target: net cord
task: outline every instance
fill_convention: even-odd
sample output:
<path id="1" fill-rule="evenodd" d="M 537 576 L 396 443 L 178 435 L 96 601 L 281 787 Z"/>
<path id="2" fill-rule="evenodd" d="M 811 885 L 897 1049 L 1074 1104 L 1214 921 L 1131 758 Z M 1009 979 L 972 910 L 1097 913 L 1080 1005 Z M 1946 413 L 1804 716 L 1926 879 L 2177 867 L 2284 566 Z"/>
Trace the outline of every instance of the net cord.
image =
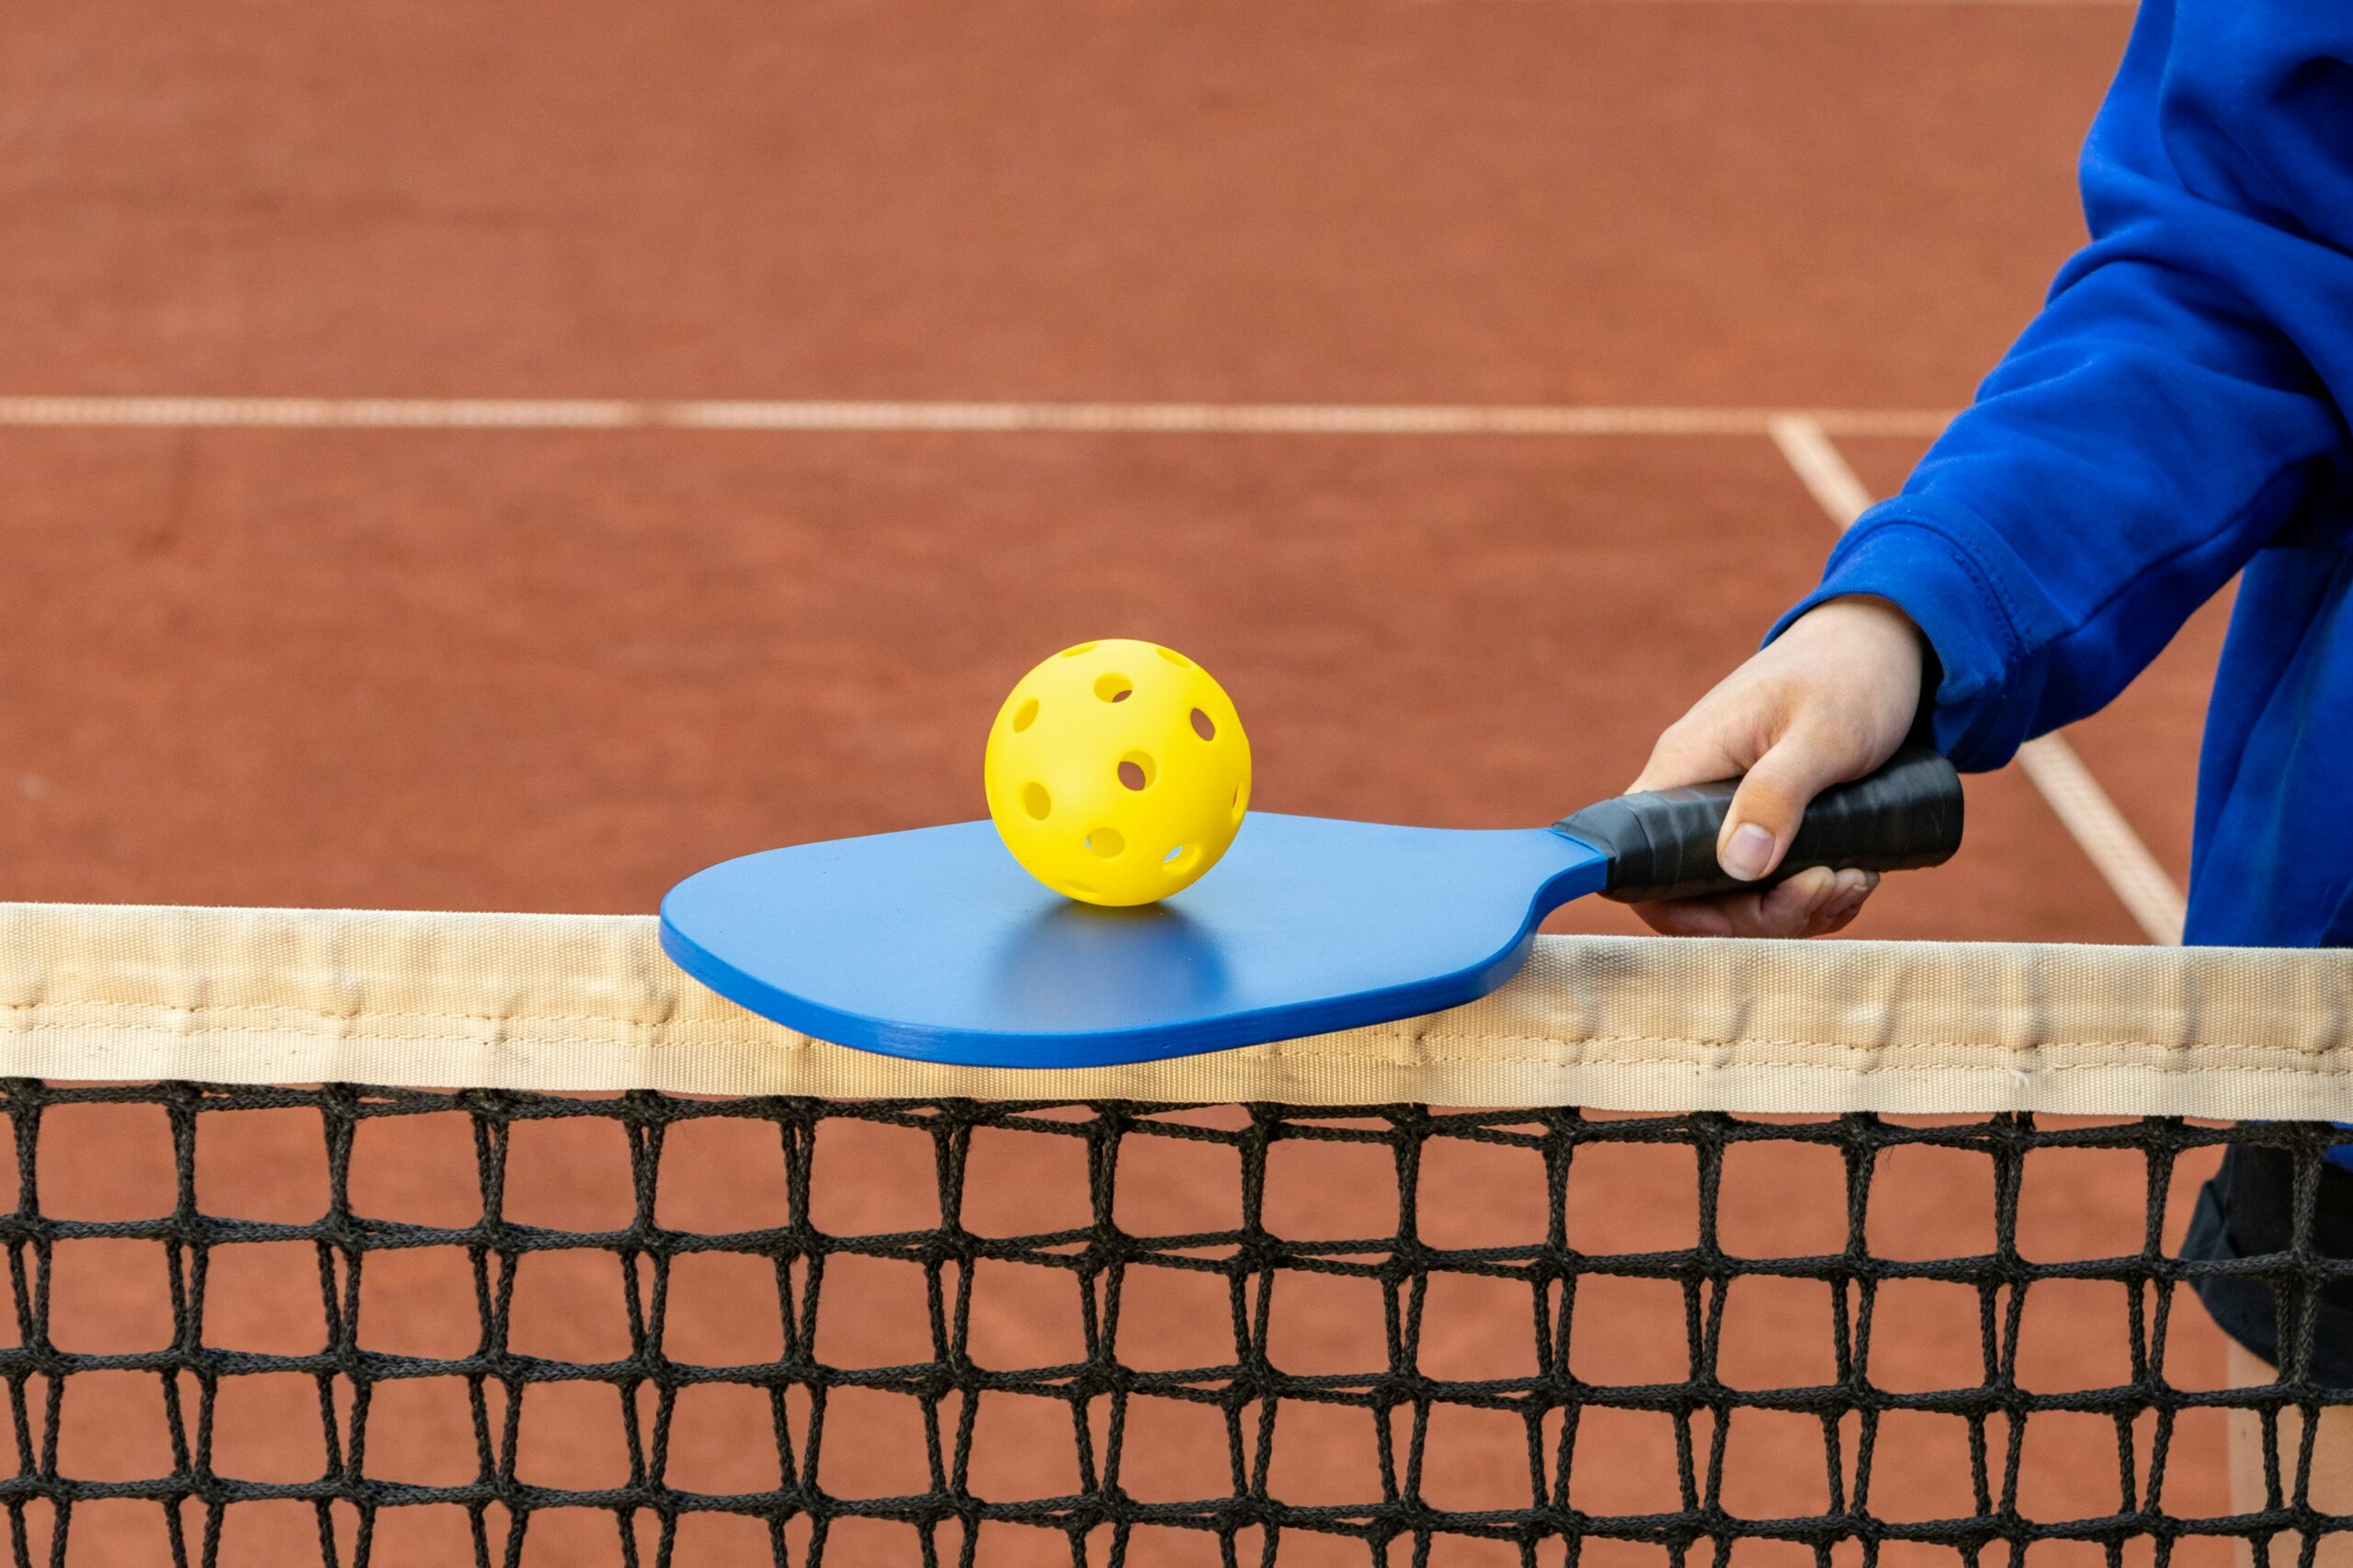
<path id="1" fill-rule="evenodd" d="M 843 1097 L 1130 1099 L 1175 1103 L 1561 1105 L 1668 1111 L 1982 1113 L 2001 1111 L 2353 1120 L 2353 953 L 2082 946 L 1540 937 L 1517 980 L 1472 1006 L 1375 1028 L 1123 1068 L 1025 1072 L 915 1063 L 834 1047 L 758 1019 L 687 980 L 660 954 L 650 917 L 0 903 L 0 1071 L 33 1077 L 110 1082 L 317 1083 Z"/>

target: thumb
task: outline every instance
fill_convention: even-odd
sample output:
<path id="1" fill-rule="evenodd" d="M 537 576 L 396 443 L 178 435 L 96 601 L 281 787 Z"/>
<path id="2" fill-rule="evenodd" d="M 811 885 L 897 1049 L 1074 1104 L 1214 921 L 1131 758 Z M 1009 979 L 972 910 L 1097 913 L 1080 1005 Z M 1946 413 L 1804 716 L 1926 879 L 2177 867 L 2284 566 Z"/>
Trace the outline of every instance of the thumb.
<path id="1" fill-rule="evenodd" d="M 1782 737 L 1763 755 L 1743 778 L 1733 795 L 1717 841 L 1718 862 L 1728 874 L 1744 881 L 1755 881 L 1770 873 L 1781 862 L 1797 833 L 1808 803 L 1825 788 L 1857 776 L 1852 748 L 1836 745 L 1817 731 L 1795 730 Z"/>

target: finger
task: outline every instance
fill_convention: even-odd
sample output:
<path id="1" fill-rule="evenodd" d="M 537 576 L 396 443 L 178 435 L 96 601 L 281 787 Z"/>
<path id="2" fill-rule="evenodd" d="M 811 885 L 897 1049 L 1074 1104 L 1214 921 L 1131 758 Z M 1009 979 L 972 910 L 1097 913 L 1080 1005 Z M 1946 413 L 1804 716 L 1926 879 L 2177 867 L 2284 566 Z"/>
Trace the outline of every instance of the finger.
<path id="1" fill-rule="evenodd" d="M 1632 906 L 1638 915 L 1661 935 L 1790 938 L 1812 936 L 1848 885 L 1838 882 L 1840 873 L 1814 867 L 1768 889 Z"/>
<path id="2" fill-rule="evenodd" d="M 1662 733 L 1641 773 L 1627 788 L 1630 793 L 1711 782 L 1742 773 L 1746 762 L 1723 722 L 1711 720 L 1705 702 Z"/>
<path id="3" fill-rule="evenodd" d="M 1840 913 L 1822 925 L 1820 928 L 1811 934 L 1814 937 L 1826 937 L 1837 935 L 1845 930 L 1859 914 L 1862 906 L 1859 901 L 1845 905 Z"/>
<path id="4" fill-rule="evenodd" d="M 1859 775 L 1869 765 L 1859 766 L 1853 749 L 1815 727 L 1791 731 L 1757 759 L 1736 789 L 1717 840 L 1718 862 L 1727 873 L 1745 881 L 1768 875 L 1780 862 L 1802 823 L 1806 805 L 1825 788 Z"/>
<path id="5" fill-rule="evenodd" d="M 1864 909 L 1864 902 L 1880 883 L 1877 871 L 1839 871 L 1830 896 L 1816 913 L 1811 927 L 1804 933 L 1812 937 L 1825 937 L 1846 929 Z"/>
<path id="6" fill-rule="evenodd" d="M 1811 936 L 1841 894 L 1836 873 L 1824 868 L 1810 868 L 1769 888 L 1749 893 L 1725 895 L 1732 906 L 1733 935 L 1746 937 L 1793 938 Z"/>
<path id="7" fill-rule="evenodd" d="M 1673 937 L 1723 937 L 1732 935 L 1732 918 L 1719 899 L 1699 898 L 1663 902 L 1639 903 L 1630 906 L 1634 914 L 1659 935 Z"/>

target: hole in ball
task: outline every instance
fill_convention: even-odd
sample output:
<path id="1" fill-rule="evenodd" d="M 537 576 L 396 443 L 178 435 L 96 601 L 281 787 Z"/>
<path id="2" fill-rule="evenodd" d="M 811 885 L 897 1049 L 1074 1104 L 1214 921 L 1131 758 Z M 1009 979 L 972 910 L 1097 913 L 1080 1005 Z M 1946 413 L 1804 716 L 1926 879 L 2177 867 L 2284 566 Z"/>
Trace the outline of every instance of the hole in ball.
<path id="1" fill-rule="evenodd" d="M 1197 735 L 1204 741 L 1213 740 L 1217 733 L 1215 724 L 1205 711 L 1197 708 L 1190 711 L 1190 724 Z M 1021 728 L 1020 724 L 1017 723 L 1017 729 Z"/>
<path id="2" fill-rule="evenodd" d="M 1047 818 L 1051 809 L 1051 796 L 1043 785 L 1032 781 L 1025 786 L 1022 794 L 1023 808 L 1032 819 L 1041 821 Z"/>
<path id="3" fill-rule="evenodd" d="M 1151 785 L 1156 774 L 1156 767 L 1151 755 L 1141 752 L 1131 752 L 1118 763 L 1118 775 L 1123 786 L 1131 790 L 1142 790 Z"/>
<path id="4" fill-rule="evenodd" d="M 1160 647 L 1155 650 L 1160 655 L 1174 665 L 1183 668 L 1193 668 L 1191 661 L 1172 650 L 1165 647 Z"/>
<path id="5" fill-rule="evenodd" d="M 1034 698 L 1023 702 L 1015 713 L 1011 724 L 1012 731 L 1017 733 L 1026 731 L 1036 721 L 1040 709 L 1039 701 Z"/>
<path id="6" fill-rule="evenodd" d="M 1245 813 L 1247 787 L 1245 785 L 1236 788 L 1232 807 L 1232 817 L 1234 822 L 1239 823 Z"/>
<path id="7" fill-rule="evenodd" d="M 1194 861 L 1196 852 L 1192 846 L 1180 844 L 1171 848 L 1163 858 L 1163 865 L 1173 874 L 1181 874 L 1188 869 Z"/>
<path id="8" fill-rule="evenodd" d="M 1118 857 L 1125 847 L 1123 836 L 1114 828 L 1099 827 L 1088 835 L 1086 843 L 1088 849 L 1097 856 L 1108 859 Z"/>
<path id="9" fill-rule="evenodd" d="M 1107 673 L 1097 679 L 1094 687 L 1096 695 L 1103 701 L 1116 703 L 1126 699 L 1132 694 L 1133 683 L 1125 676 L 1114 673 Z"/>
<path id="10" fill-rule="evenodd" d="M 1088 642 L 1063 650 L 1060 657 L 1074 657 L 1086 653 L 1098 645 L 1094 642 Z"/>

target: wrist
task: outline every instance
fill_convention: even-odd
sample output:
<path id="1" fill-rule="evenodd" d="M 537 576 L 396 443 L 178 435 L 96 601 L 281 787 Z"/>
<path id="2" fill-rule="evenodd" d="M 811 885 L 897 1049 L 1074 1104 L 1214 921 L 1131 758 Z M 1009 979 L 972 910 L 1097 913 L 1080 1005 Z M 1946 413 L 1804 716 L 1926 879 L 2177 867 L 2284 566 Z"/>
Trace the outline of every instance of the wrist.
<path id="1" fill-rule="evenodd" d="M 1827 615 L 1836 621 L 1843 621 L 1904 642 L 1924 658 L 1930 651 L 1925 635 L 1910 616 L 1893 600 L 1871 594 L 1841 595 L 1823 601 L 1800 618 L 1800 624 Z"/>
<path id="2" fill-rule="evenodd" d="M 1808 646 L 1810 661 L 1820 660 L 1844 673 L 1833 678 L 1859 706 L 1870 733 L 1883 735 L 1888 747 L 1904 744 L 1931 745 L 1936 693 L 1941 681 L 1941 667 L 1925 633 L 1902 608 L 1880 596 L 1857 594 L 1824 599 L 1784 630 L 1784 638 L 1797 633 Z"/>
<path id="3" fill-rule="evenodd" d="M 1887 647 L 1887 664 L 1913 679 L 1913 711 L 1904 744 L 1934 748 L 1934 716 L 1937 694 L 1942 679 L 1942 667 L 1932 643 L 1911 616 L 1893 601 L 1873 594 L 1842 595 L 1825 601 L 1802 619 L 1826 610 L 1837 609 Z"/>

